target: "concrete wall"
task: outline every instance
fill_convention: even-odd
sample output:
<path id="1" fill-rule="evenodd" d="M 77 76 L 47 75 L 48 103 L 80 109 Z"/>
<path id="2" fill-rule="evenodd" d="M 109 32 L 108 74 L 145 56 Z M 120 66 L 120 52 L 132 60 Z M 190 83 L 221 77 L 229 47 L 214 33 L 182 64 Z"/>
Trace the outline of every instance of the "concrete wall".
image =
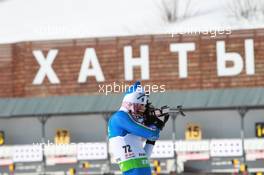
<path id="1" fill-rule="evenodd" d="M 201 126 L 203 134 L 203 139 L 224 138 L 240 138 L 240 118 L 237 111 L 206 111 L 204 112 L 186 112 L 186 117 L 177 116 L 176 123 L 176 139 L 184 139 L 185 135 L 185 130 L 186 124 L 190 122 L 199 124 Z M 77 116 L 53 117 L 48 120 L 46 124 L 46 141 L 48 140 L 52 142 L 57 128 L 67 128 L 70 132 L 72 138 L 72 142 L 104 142 L 106 138 L 106 123 L 102 116 L 98 115 L 92 115 L 88 116 Z M 4 130 L 6 137 L 6 144 L 29 144 L 39 142 L 41 141 L 41 125 L 37 118 L 15 118 L 11 119 L 0 119 L 0 130 Z M 252 110 L 247 113 L 245 120 L 245 137 L 255 137 L 255 122 L 264 122 L 264 110 Z M 172 138 L 172 120 L 170 119 L 161 134 L 161 140 L 168 140 Z"/>
<path id="2" fill-rule="evenodd" d="M 202 129 L 202 135 L 203 139 L 211 139 L 218 138 L 216 139 L 225 138 L 240 138 L 240 133 L 241 123 L 240 116 L 238 112 L 233 110 L 231 111 L 213 111 L 191 112 L 186 112 L 186 117 L 178 116 L 176 120 L 176 139 L 185 139 L 185 131 L 187 123 L 196 123 L 200 125 Z M 245 124 L 245 137 L 251 137 L 249 138 L 255 137 L 255 122 L 264 122 L 264 110 L 252 110 L 247 113 L 244 120 Z M 172 121 L 168 121 L 168 124 L 163 132 L 162 130 L 161 139 L 170 139 L 172 130 Z"/>
<path id="3" fill-rule="evenodd" d="M 11 119 L 0 119 L 0 130 L 4 131 L 5 133 L 5 140 L 6 144 L 11 144 L 9 145 L 18 144 L 30 144 L 40 140 L 41 136 L 41 125 L 37 118 L 13 118 Z"/>

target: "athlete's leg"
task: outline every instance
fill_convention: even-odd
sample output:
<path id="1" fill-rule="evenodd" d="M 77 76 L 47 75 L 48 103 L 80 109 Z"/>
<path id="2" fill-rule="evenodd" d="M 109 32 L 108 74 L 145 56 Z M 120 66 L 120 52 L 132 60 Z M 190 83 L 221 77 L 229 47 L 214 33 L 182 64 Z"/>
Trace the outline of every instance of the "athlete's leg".
<path id="1" fill-rule="evenodd" d="M 151 169 L 149 168 L 134 168 L 136 169 L 132 169 L 128 171 L 124 172 L 123 171 L 123 175 L 151 175 Z"/>

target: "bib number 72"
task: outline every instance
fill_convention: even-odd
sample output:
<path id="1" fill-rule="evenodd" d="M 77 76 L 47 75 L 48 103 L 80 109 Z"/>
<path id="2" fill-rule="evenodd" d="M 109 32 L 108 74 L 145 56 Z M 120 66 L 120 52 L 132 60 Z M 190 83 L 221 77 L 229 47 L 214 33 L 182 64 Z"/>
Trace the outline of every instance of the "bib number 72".
<path id="1" fill-rule="evenodd" d="M 121 147 L 123 148 L 125 153 L 132 152 L 131 147 L 130 145 L 126 145 Z"/>

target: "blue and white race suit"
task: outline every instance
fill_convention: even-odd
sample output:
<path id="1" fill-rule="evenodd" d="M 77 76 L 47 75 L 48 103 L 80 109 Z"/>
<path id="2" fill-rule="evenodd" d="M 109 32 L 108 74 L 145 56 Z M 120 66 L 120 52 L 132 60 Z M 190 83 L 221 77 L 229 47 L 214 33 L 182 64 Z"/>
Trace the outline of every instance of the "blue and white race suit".
<path id="1" fill-rule="evenodd" d="M 110 149 L 123 174 L 124 175 L 151 175 L 151 170 L 149 161 L 149 157 L 153 148 L 153 145 L 147 144 L 143 147 L 143 138 L 153 141 L 157 140 L 159 137 L 159 129 L 151 127 L 148 127 L 138 122 L 130 115 L 126 109 L 121 107 L 120 110 L 113 114 L 110 119 L 108 125 L 108 131 L 109 143 Z"/>

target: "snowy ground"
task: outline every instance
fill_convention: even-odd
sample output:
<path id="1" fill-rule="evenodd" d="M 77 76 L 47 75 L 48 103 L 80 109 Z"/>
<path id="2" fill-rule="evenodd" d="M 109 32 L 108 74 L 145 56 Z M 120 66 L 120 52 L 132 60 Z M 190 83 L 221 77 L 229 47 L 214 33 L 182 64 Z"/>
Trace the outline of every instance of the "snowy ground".
<path id="1" fill-rule="evenodd" d="M 56 39 L 81 38 L 109 36 L 139 35 L 144 34 L 152 34 L 175 33 L 192 30 L 202 30 L 210 28 L 230 28 L 234 29 L 257 28 L 264 27 L 264 20 L 263 15 L 252 20 L 240 20 L 236 19 L 230 15 L 229 4 L 231 0 L 191 0 L 188 8 L 186 10 L 187 0 L 179 0 L 179 16 L 183 15 L 185 10 L 188 18 L 172 23 L 165 20 L 164 9 L 162 4 L 162 0 L 0 0 L 0 43 L 9 43 L 22 41 Z M 163 1 L 168 2 L 171 0 L 164 0 Z"/>

